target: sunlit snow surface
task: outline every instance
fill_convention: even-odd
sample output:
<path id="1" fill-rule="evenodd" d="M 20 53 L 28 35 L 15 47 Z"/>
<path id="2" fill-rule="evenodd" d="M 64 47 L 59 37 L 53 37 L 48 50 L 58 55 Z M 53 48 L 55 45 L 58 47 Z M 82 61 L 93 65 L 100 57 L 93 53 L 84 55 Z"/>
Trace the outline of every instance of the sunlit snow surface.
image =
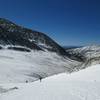
<path id="1" fill-rule="evenodd" d="M 18 87 L 18 89 L 8 91 L 0 94 L 0 100 L 100 100 L 100 69 L 100 65 L 96 65 L 85 69 L 78 72 L 77 72 L 70 74 L 65 74 L 67 73 L 57 75 L 50 77 L 47 78 L 42 80 L 42 82 L 38 81 L 31 83 L 25 83 L 5 84 L 1 84 L 2 87 L 0 88 L 8 89 L 12 89 L 14 87 Z"/>
<path id="2" fill-rule="evenodd" d="M 28 81 L 26 82 L 32 82 L 41 78 L 43 78 L 60 73 L 64 72 L 68 72 L 73 67 L 79 64 L 79 62 L 73 61 L 67 58 L 66 59 L 61 56 L 60 56 L 55 53 L 50 52 L 46 51 L 47 52 L 42 51 L 38 51 L 24 52 L 11 50 L 3 49 L 4 50 L 0 50 L 0 83 L 16 83 L 14 82 L 20 83 Z"/>

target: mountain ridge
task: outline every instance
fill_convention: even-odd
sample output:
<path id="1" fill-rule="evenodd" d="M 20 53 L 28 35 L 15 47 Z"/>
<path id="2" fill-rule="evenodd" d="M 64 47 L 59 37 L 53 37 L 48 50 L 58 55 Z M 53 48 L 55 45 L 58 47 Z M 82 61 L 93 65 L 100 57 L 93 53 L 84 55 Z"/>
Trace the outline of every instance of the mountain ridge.
<path id="1" fill-rule="evenodd" d="M 44 33 L 36 31 L 26 28 L 23 27 L 15 24 L 12 22 L 8 20 L 0 18 L 0 30 L 2 28 L 1 32 L 3 29 L 5 30 L 9 33 L 8 36 L 9 34 L 13 35 L 13 38 L 18 36 L 25 41 L 26 40 L 31 43 L 34 44 L 40 44 L 38 43 L 43 44 L 44 44 L 48 46 L 51 46 L 52 47 L 52 51 L 55 51 L 61 53 L 62 50 L 62 54 L 64 52 L 66 51 L 63 50 L 64 49 L 59 46 L 59 45 L 46 35 Z M 58 48 L 61 49 L 61 50 L 56 49 Z M 10 34 L 12 33 L 16 33 L 14 34 Z M 16 36 L 15 34 L 16 34 L 17 34 Z M 11 38 L 12 40 L 12 37 Z"/>

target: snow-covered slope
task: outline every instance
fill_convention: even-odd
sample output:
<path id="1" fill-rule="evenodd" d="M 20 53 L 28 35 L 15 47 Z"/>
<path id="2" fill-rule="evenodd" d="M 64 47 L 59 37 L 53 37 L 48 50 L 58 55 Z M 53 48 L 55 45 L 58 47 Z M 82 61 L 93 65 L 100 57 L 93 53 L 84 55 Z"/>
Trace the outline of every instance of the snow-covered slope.
<path id="1" fill-rule="evenodd" d="M 4 83 L 11 82 L 9 83 L 16 82 L 24 82 L 29 81 L 27 82 L 32 82 L 36 80 L 50 76 L 56 74 L 64 72 L 68 72 L 72 70 L 75 65 L 76 65 L 76 66 L 80 64 L 79 62 L 71 60 L 70 59 L 66 57 L 67 58 L 63 58 L 63 57 L 58 55 L 55 53 L 51 52 L 37 51 L 25 52 L 10 50 L 6 49 L 2 49 L 1 51 L 0 49 L 0 83 Z"/>
<path id="2" fill-rule="evenodd" d="M 69 74 L 63 73 L 65 74 L 56 75 L 42 80 L 42 82 L 37 81 L 33 83 L 21 84 L 5 84 L 1 85 L 2 87 L 0 88 L 2 92 L 1 92 L 0 96 L 0 100 L 100 100 L 100 77 L 99 79 L 100 73 L 100 65 L 96 65 L 94 66 L 93 66 L 75 73 Z"/>
<path id="3" fill-rule="evenodd" d="M 91 65 L 98 64 L 100 63 L 100 46 L 98 45 L 90 45 L 92 46 L 87 46 L 76 48 L 71 48 L 73 49 L 69 48 L 71 49 L 66 49 L 66 52 L 69 52 L 70 54 L 80 58 L 83 59 L 83 64 L 84 62 L 83 66 L 86 67 Z"/>
<path id="4" fill-rule="evenodd" d="M 90 45 L 92 46 L 87 46 L 76 48 L 71 48 L 73 49 L 69 48 L 71 49 L 66 49 L 66 51 L 71 53 L 74 54 L 76 53 L 77 54 L 75 55 L 80 54 L 86 58 L 87 59 L 98 57 L 100 57 L 100 46 L 98 45 Z"/>

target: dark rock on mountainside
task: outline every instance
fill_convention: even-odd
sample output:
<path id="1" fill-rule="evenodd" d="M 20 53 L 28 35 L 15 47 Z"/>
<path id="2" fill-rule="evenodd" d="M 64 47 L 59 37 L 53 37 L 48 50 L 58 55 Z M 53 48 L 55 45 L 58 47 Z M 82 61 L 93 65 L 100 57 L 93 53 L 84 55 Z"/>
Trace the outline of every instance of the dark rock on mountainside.
<path id="1" fill-rule="evenodd" d="M 27 48 L 17 47 L 8 47 L 8 49 L 10 49 L 20 51 L 31 52 L 31 50 Z"/>

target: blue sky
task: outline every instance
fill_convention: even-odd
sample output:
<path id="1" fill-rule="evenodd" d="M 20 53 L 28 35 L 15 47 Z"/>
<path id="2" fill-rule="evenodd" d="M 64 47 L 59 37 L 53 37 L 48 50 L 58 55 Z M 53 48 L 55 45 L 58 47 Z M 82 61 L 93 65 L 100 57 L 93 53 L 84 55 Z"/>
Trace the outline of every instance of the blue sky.
<path id="1" fill-rule="evenodd" d="M 9 19 L 9 20 L 13 21 L 18 24 L 30 28 L 34 30 L 38 30 L 39 31 L 44 32 L 51 37 L 56 41 L 62 45 L 81 45 L 96 44 L 100 44 L 100 0 L 0 0 L 0 17 Z"/>

